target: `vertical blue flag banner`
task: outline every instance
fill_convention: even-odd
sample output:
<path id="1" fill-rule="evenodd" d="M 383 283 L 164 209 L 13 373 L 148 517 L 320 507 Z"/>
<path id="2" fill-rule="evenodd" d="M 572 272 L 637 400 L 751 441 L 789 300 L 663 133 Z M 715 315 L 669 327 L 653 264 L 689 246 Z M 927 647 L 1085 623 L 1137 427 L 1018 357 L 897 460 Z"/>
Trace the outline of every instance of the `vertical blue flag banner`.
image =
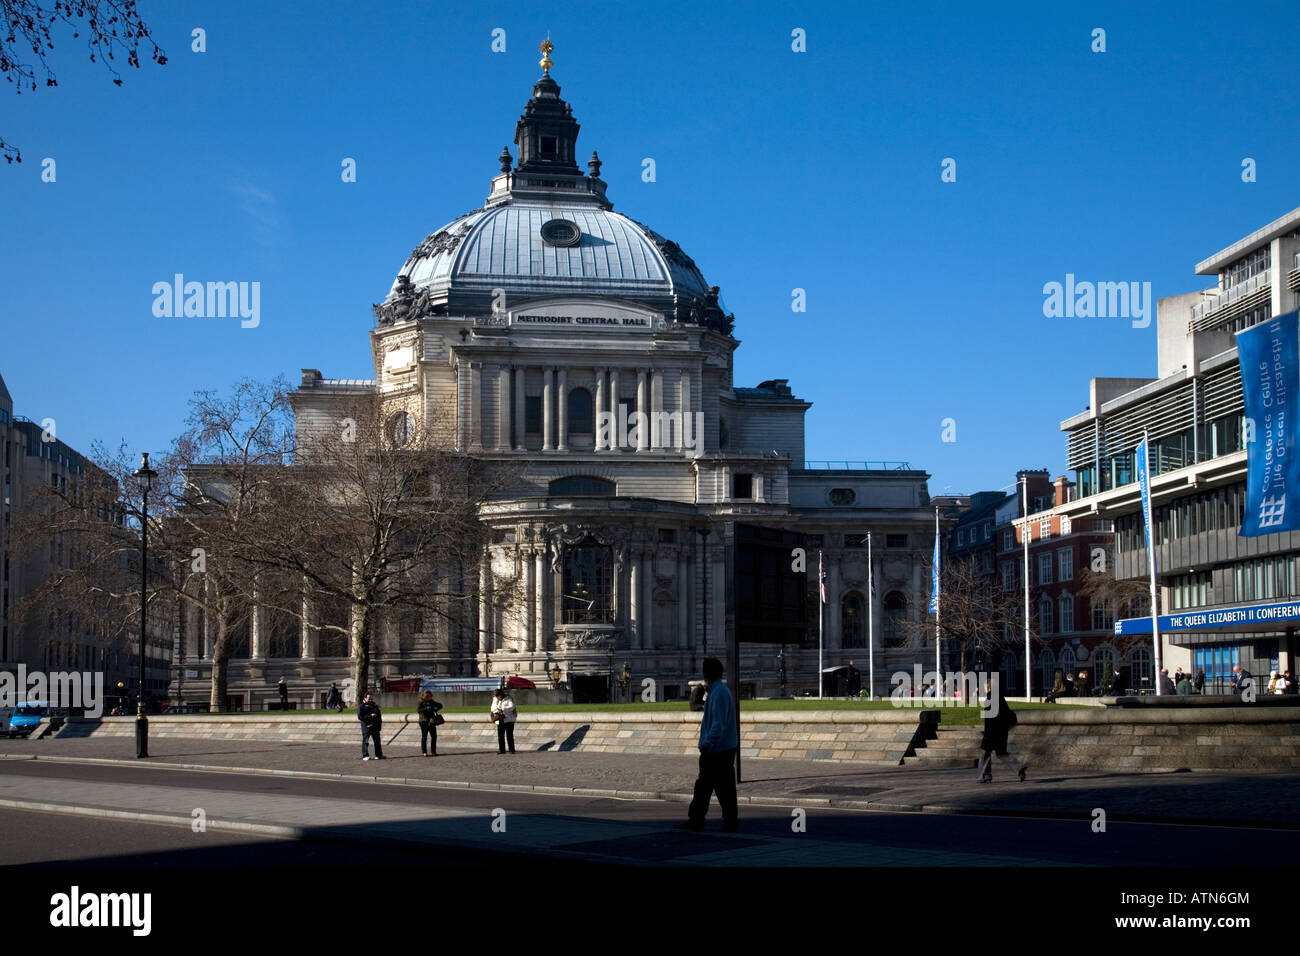
<path id="1" fill-rule="evenodd" d="M 936 529 L 932 566 L 932 592 L 929 604 L 929 613 L 938 614 L 938 607 L 940 590 L 940 543 L 938 530 Z"/>
<path id="2" fill-rule="evenodd" d="M 1255 536 L 1300 529 L 1300 451 L 1296 442 L 1296 428 L 1300 426 L 1300 313 L 1293 311 L 1237 333 L 1236 337 L 1247 430 L 1247 500 L 1240 535 Z"/>
<path id="3" fill-rule="evenodd" d="M 1148 561 L 1154 562 L 1151 503 L 1150 498 L 1150 478 L 1148 441 L 1145 437 L 1135 450 L 1135 469 L 1139 486 L 1144 527 L 1146 548 Z"/>

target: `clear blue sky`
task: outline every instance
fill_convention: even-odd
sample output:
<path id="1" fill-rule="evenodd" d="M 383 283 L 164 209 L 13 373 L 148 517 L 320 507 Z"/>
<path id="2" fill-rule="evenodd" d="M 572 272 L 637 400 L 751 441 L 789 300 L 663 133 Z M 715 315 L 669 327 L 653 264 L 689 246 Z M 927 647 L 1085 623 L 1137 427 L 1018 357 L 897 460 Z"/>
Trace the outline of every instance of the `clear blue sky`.
<path id="1" fill-rule="evenodd" d="M 24 164 L 0 168 L 0 368 L 21 415 L 56 419 L 59 437 L 82 450 L 97 439 L 160 451 L 179 429 L 193 390 L 316 367 L 330 377 L 370 377 L 370 304 L 382 300 L 409 252 L 427 233 L 480 204 L 539 70 L 537 42 L 551 31 L 556 77 L 582 126 L 579 153 L 599 149 L 614 206 L 681 244 L 736 314 L 738 386 L 780 376 L 808 401 L 807 457 L 905 460 L 932 473 L 931 493 L 1001 487 L 1022 467 L 1065 469 L 1061 420 L 1085 408 L 1089 377 L 1152 375 L 1157 329 L 1135 330 L 1126 319 L 1047 319 L 1041 287 L 1070 273 L 1095 281 L 1150 281 L 1158 298 L 1203 287 L 1194 263 L 1300 204 L 1294 8 L 1291 4 L 812 4 L 672 2 L 533 4 L 140 2 L 171 62 L 125 71 L 121 89 L 65 34 L 55 60 L 60 86 L 20 96 L 0 86 L 0 131 L 23 149 Z M 154 318 L 151 286 L 180 272 L 193 279 L 261 282 L 261 326 L 243 330 L 235 319 Z M 358 183 L 340 182 L 342 158 L 357 159 Z M 192 28 L 207 30 L 207 53 L 190 52 Z M 943 158 L 957 159 L 957 183 L 940 182 Z M 42 158 L 57 160 L 57 183 L 41 183 Z M 793 288 L 807 290 L 807 314 L 791 313 Z M 1241 182 L 1242 158 L 1257 160 L 1258 182 Z M 657 183 L 641 182 L 642 158 L 656 159 Z M 956 419 L 957 442 L 941 442 L 941 420 Z M 792 29 L 806 30 L 807 53 L 791 52 Z M 1091 52 L 1093 28 L 1106 29 L 1106 53 Z M 495 27 L 506 29 L 506 53 L 490 52 Z"/>

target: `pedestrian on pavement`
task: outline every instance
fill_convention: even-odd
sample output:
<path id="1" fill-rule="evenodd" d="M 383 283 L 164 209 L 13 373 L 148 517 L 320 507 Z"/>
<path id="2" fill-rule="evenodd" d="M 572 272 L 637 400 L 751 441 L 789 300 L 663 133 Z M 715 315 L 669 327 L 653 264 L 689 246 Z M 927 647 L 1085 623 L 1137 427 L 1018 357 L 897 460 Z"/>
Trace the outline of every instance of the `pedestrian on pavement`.
<path id="1" fill-rule="evenodd" d="M 1271 694 L 1279 695 L 1283 693 L 1285 687 L 1285 683 L 1277 670 L 1272 670 L 1270 674 L 1270 679 L 1267 691 Z"/>
<path id="2" fill-rule="evenodd" d="M 370 694 L 366 694 L 362 702 L 358 707 L 358 718 L 362 726 L 362 760 L 370 760 L 368 742 L 373 739 L 375 750 L 375 759 L 385 759 L 382 750 L 381 736 L 382 714 L 380 709 Z"/>
<path id="3" fill-rule="evenodd" d="M 1198 670 L 1193 682 L 1193 686 L 1196 694 L 1200 694 L 1203 693 L 1205 682 L 1205 674 L 1203 670 Z"/>
<path id="4" fill-rule="evenodd" d="M 498 754 L 507 754 L 507 745 L 509 754 L 515 754 L 514 732 L 517 715 L 517 710 L 514 702 L 505 688 L 500 688 L 494 691 L 494 698 L 491 706 L 490 717 L 497 724 L 498 746 Z"/>
<path id="5" fill-rule="evenodd" d="M 738 747 L 737 713 L 732 693 L 721 679 L 724 671 L 722 663 L 716 658 L 706 658 L 702 665 L 707 691 L 699 738 L 699 770 L 688 812 L 688 820 L 675 825 L 677 829 L 698 831 L 703 829 L 712 795 L 716 791 L 723 817 L 724 831 L 739 830 L 735 772 L 734 766 Z"/>
<path id="6" fill-rule="evenodd" d="M 1169 695 L 1171 696 L 1176 694 L 1176 689 L 1175 685 L 1169 676 L 1167 668 L 1161 668 L 1159 675 L 1159 685 L 1161 695 Z"/>
<path id="7" fill-rule="evenodd" d="M 1286 682 L 1286 686 L 1283 693 L 1287 695 L 1295 695 L 1300 692 L 1300 687 L 1297 687 L 1297 684 L 1290 671 L 1286 670 L 1283 674 Z"/>
<path id="8" fill-rule="evenodd" d="M 420 699 L 417 709 L 421 738 L 421 754 L 426 757 L 437 754 L 437 726 L 442 719 L 438 713 L 444 705 L 434 700 L 431 692 L 426 690 L 420 694 Z M 426 742 L 430 745 L 426 751 Z"/>
<path id="9" fill-rule="evenodd" d="M 1000 682 L 995 696 L 993 692 L 993 680 L 986 680 L 983 726 L 983 733 L 980 744 L 979 778 L 981 783 L 992 782 L 991 762 L 994 754 L 1005 764 L 1012 766 L 1016 771 L 1021 782 L 1025 781 L 1027 765 L 1008 754 L 1008 739 L 1010 730 L 1016 725 L 1017 719 L 1003 693 Z"/>
<path id="10" fill-rule="evenodd" d="M 1193 687 L 1193 683 L 1189 675 L 1184 673 L 1181 676 L 1175 687 L 1177 695 L 1182 696 L 1187 696 L 1194 693 Z"/>
<path id="11" fill-rule="evenodd" d="M 285 677 L 282 674 L 277 685 L 280 701 L 280 710 L 288 710 L 288 698 L 289 688 Z"/>
<path id="12" fill-rule="evenodd" d="M 1111 681 L 1111 695 L 1116 697 L 1123 696 L 1127 693 L 1127 684 L 1123 673 L 1120 669 L 1118 665 L 1114 665 Z"/>
<path id="13" fill-rule="evenodd" d="M 1239 695 L 1247 688 L 1253 686 L 1253 678 L 1249 671 L 1239 664 L 1233 665 L 1233 678 L 1231 682 L 1232 693 Z"/>
<path id="14" fill-rule="evenodd" d="M 326 699 L 325 706 L 326 710 L 335 709 L 341 713 L 343 709 L 343 705 L 342 696 L 336 683 L 332 683 Z"/>

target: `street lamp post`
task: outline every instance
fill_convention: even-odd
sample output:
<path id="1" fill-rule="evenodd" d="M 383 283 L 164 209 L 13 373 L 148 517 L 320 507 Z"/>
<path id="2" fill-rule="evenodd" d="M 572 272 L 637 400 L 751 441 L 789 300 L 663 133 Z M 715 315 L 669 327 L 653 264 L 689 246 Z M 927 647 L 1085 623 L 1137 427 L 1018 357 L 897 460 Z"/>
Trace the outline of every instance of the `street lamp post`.
<path id="1" fill-rule="evenodd" d="M 136 727 L 136 741 L 137 759 L 148 757 L 148 725 L 145 700 L 147 641 L 148 519 L 148 498 L 152 482 L 158 473 L 149 466 L 149 455 L 146 451 L 142 456 L 142 464 L 132 475 L 143 482 L 142 514 L 141 621 L 139 656 L 139 692 Z"/>

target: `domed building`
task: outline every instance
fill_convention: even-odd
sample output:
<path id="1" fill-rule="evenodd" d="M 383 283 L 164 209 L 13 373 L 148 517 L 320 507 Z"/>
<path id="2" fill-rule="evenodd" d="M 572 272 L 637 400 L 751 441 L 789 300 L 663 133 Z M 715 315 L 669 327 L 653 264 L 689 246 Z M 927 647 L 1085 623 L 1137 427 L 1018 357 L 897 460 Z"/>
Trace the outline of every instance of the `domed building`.
<path id="1" fill-rule="evenodd" d="M 929 586 L 921 568 L 934 539 L 926 473 L 897 462 L 807 463 L 804 458 L 804 416 L 810 406 L 778 378 L 748 388 L 733 385 L 734 321 L 694 260 L 673 240 L 613 208 L 595 151 L 580 170 L 577 121 L 550 72 L 549 54 L 513 134 L 516 158 L 504 149 L 482 206 L 429 233 L 408 256 L 375 315 L 370 337 L 376 376 L 371 381 L 332 380 L 309 368 L 292 398 L 300 429 L 326 419 L 343 396 L 379 391 L 399 432 L 423 420 L 440 429 L 438 441 L 514 470 L 511 491 L 481 509 L 495 542 L 481 560 L 477 619 L 388 627 L 373 652 L 376 677 L 523 675 L 545 688 L 563 682 L 580 702 L 641 693 L 643 678 L 652 678 L 657 699 L 684 696 L 704 656 L 722 656 L 729 640 L 740 640 L 741 684 L 762 696 L 816 692 L 818 663 L 817 562 L 821 551 L 826 569 L 824 667 L 855 661 L 865 678 L 869 631 L 873 632 L 877 694 L 887 691 L 889 671 L 933 660 L 933 648 L 903 648 L 903 623 L 923 616 Z M 348 671 L 304 640 L 294 673 L 325 688 Z M 495 584 L 517 582 L 511 603 L 492 600 Z M 796 547 L 807 548 L 807 573 L 791 571 Z M 867 535 L 872 532 L 875 580 L 868 575 Z M 260 678 L 247 705 L 272 692 Z M 239 668 L 232 665 L 232 695 L 239 684 Z"/>

